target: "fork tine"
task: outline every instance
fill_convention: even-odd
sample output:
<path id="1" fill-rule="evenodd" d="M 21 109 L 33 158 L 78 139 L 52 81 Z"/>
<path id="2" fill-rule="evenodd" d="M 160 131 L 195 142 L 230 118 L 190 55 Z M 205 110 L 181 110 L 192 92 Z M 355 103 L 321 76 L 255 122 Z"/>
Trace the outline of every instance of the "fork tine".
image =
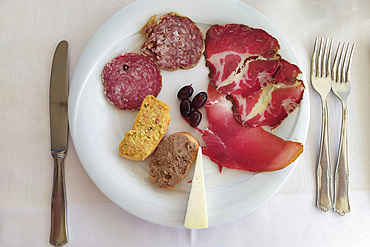
<path id="1" fill-rule="evenodd" d="M 346 73 L 346 64 L 348 51 L 349 43 L 347 43 L 347 46 L 345 50 L 344 49 L 344 45 L 345 47 L 346 43 L 343 43 L 342 53 L 344 50 L 344 54 L 341 53 L 340 56 L 340 62 L 341 74 L 340 83 L 345 83 Z"/>
<path id="2" fill-rule="evenodd" d="M 316 77 L 317 77 L 317 59 L 318 43 L 318 38 L 316 38 L 315 41 L 313 53 L 312 58 L 312 63 L 311 65 L 312 73 L 310 73 Z"/>
<path id="3" fill-rule="evenodd" d="M 323 56 L 323 65 L 322 69 L 323 71 L 322 76 L 326 77 L 329 76 L 330 76 L 330 71 L 329 67 L 331 56 L 331 46 L 332 48 L 333 39 L 327 39 L 325 46 L 325 52 Z"/>
<path id="4" fill-rule="evenodd" d="M 344 45 L 344 43 L 341 47 L 341 43 L 339 43 L 337 49 L 335 57 L 334 62 L 332 69 L 332 80 L 335 82 L 339 82 L 340 80 L 339 67 L 340 69 L 340 60 Z"/>
<path id="5" fill-rule="evenodd" d="M 323 53 L 324 47 L 324 38 L 321 38 L 320 42 L 318 58 L 318 75 L 316 76 L 322 77 L 322 73 L 323 69 L 322 70 L 323 62 L 323 57 L 324 51 Z"/>
<path id="6" fill-rule="evenodd" d="M 345 79 L 345 83 L 348 83 L 350 80 L 350 70 L 352 59 L 354 49 L 355 45 L 355 43 L 353 43 L 351 48 L 348 60 L 348 64 L 347 66 Z M 349 47 L 349 44 L 348 45 Z"/>

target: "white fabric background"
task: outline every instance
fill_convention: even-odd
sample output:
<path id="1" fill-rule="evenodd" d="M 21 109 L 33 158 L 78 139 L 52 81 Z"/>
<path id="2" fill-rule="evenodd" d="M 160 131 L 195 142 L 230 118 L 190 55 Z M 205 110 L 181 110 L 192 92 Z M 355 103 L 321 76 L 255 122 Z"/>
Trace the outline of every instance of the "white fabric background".
<path id="1" fill-rule="evenodd" d="M 305 85 L 310 92 L 311 112 L 310 127 L 304 152 L 292 174 L 276 195 L 252 213 L 234 222 L 204 230 L 186 230 L 163 227 L 146 222 L 131 215 L 115 205 L 101 193 L 86 174 L 75 152 L 72 141 L 70 141 L 65 164 L 67 188 L 70 240 L 67 246 L 203 246 L 211 247 L 240 246 L 370 246 L 370 136 L 369 132 L 370 114 L 369 108 L 370 76 L 370 2 L 366 0 L 311 0 L 261 1 L 243 0 L 271 20 L 287 37 L 300 59 L 301 68 L 309 79 L 312 50 L 315 37 L 334 37 L 336 46 L 339 41 L 357 42 L 351 71 L 352 91 L 348 102 L 349 112 L 348 127 L 351 213 L 342 218 L 332 211 L 325 213 L 315 208 L 315 171 L 319 148 L 321 117 L 320 99 L 307 80 Z M 50 208 L 53 162 L 50 152 L 49 113 L 48 103 L 51 62 L 55 47 L 60 40 L 65 39 L 70 43 L 69 54 L 69 73 L 71 78 L 81 52 L 95 31 L 116 12 L 134 1 L 130 0 L 92 0 L 64 0 L 60 1 L 24 0 L 13 1 L 3 0 L 0 4 L 0 206 L 0 246 L 49 246 Z M 336 160 L 339 137 L 341 108 L 339 100 L 331 94 L 329 98 L 329 124 L 332 161 Z"/>

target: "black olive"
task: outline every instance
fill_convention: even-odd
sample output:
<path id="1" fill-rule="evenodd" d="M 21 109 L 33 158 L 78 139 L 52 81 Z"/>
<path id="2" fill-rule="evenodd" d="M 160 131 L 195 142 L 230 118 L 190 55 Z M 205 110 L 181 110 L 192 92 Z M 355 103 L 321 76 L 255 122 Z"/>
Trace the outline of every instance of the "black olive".
<path id="1" fill-rule="evenodd" d="M 129 67 L 126 63 L 124 66 L 123 64 L 123 70 L 125 70 L 125 71 L 129 69 Z"/>
<path id="2" fill-rule="evenodd" d="M 187 86 L 182 87 L 178 92 L 177 96 L 179 100 L 187 99 L 192 95 L 194 90 L 193 89 L 191 85 L 187 85 Z"/>
<path id="3" fill-rule="evenodd" d="M 185 117 L 186 119 L 189 115 L 191 110 L 191 104 L 190 100 L 186 99 L 185 99 L 181 101 L 180 106 L 180 111 L 181 115 Z"/>
<path id="4" fill-rule="evenodd" d="M 205 92 L 201 92 L 197 94 L 194 98 L 192 102 L 192 107 L 196 108 L 200 108 L 201 107 L 206 103 L 207 99 L 207 94 Z"/>
<path id="5" fill-rule="evenodd" d="M 194 109 L 196 110 L 191 111 L 189 118 L 189 122 L 190 126 L 195 127 L 199 125 L 201 121 L 202 117 L 202 115 L 199 110 Z"/>

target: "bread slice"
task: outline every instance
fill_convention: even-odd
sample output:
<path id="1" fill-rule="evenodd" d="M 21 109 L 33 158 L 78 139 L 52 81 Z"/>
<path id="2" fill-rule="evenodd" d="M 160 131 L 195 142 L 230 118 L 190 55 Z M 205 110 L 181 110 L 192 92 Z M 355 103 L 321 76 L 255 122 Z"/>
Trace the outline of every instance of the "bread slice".
<path id="1" fill-rule="evenodd" d="M 198 140 L 193 137 L 190 133 L 184 132 L 179 132 L 173 134 L 169 136 L 164 137 L 157 147 L 154 157 L 150 160 L 149 164 L 150 170 L 150 174 L 155 183 L 161 188 L 170 189 L 174 187 L 183 180 L 189 169 L 190 165 L 196 156 L 199 146 Z"/>
<path id="2" fill-rule="evenodd" d="M 135 119 L 132 129 L 127 131 L 124 138 L 119 145 L 119 154 L 123 157 L 131 160 L 138 161 L 143 160 L 152 154 L 166 132 L 168 128 L 171 118 L 169 113 L 170 109 L 168 105 L 160 101 L 150 94 L 143 101 L 140 110 Z"/>

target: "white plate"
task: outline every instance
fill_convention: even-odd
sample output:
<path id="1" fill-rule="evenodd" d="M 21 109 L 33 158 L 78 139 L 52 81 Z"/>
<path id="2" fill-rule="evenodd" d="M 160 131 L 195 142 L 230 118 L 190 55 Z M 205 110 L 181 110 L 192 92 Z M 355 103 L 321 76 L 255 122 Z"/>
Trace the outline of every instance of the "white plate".
<path id="1" fill-rule="evenodd" d="M 222 0 L 141 0 L 130 5 L 120 11 L 106 22 L 94 35 L 84 50 L 77 65 L 71 82 L 69 102 L 69 111 L 70 127 L 74 145 L 80 160 L 89 176 L 103 193 L 115 203 L 133 215 L 157 224 L 174 227 L 183 227 L 188 197 L 191 186 L 187 181 L 192 179 L 193 167 L 180 185 L 171 190 L 166 190 L 156 187 L 149 176 L 148 159 L 143 162 L 135 162 L 124 159 L 118 155 L 118 146 L 126 131 L 131 129 L 136 113 L 116 110 L 105 98 L 100 76 L 103 67 L 111 59 L 124 52 L 138 52 L 144 38 L 137 33 L 152 15 L 174 11 L 189 17 L 198 24 L 204 34 L 211 24 L 241 23 L 257 28 L 262 28 L 278 39 L 281 46 L 280 54 L 289 61 L 299 65 L 298 59 L 285 37 L 270 21 L 248 5 L 238 1 Z M 204 163 L 209 221 L 209 225 L 213 226 L 229 222 L 249 213 L 271 197 L 280 187 L 288 177 L 294 167 L 294 163 L 281 171 L 257 174 L 248 172 L 225 169 L 221 175 L 218 171 L 218 166 L 204 156 Z M 163 79 L 163 89 L 157 97 L 169 105 L 172 119 L 167 134 L 182 131 L 188 131 L 201 141 L 201 135 L 193 129 L 180 117 L 178 101 L 176 97 L 177 92 L 183 85 L 191 83 L 196 92 L 206 91 L 209 73 L 203 57 L 197 66 L 188 70 L 180 70 L 172 72 L 162 71 Z M 304 144 L 307 135 L 309 116 L 308 90 L 306 90 L 300 107 L 273 132 L 284 139 L 297 140 Z M 202 121 L 203 128 L 207 121 Z"/>

